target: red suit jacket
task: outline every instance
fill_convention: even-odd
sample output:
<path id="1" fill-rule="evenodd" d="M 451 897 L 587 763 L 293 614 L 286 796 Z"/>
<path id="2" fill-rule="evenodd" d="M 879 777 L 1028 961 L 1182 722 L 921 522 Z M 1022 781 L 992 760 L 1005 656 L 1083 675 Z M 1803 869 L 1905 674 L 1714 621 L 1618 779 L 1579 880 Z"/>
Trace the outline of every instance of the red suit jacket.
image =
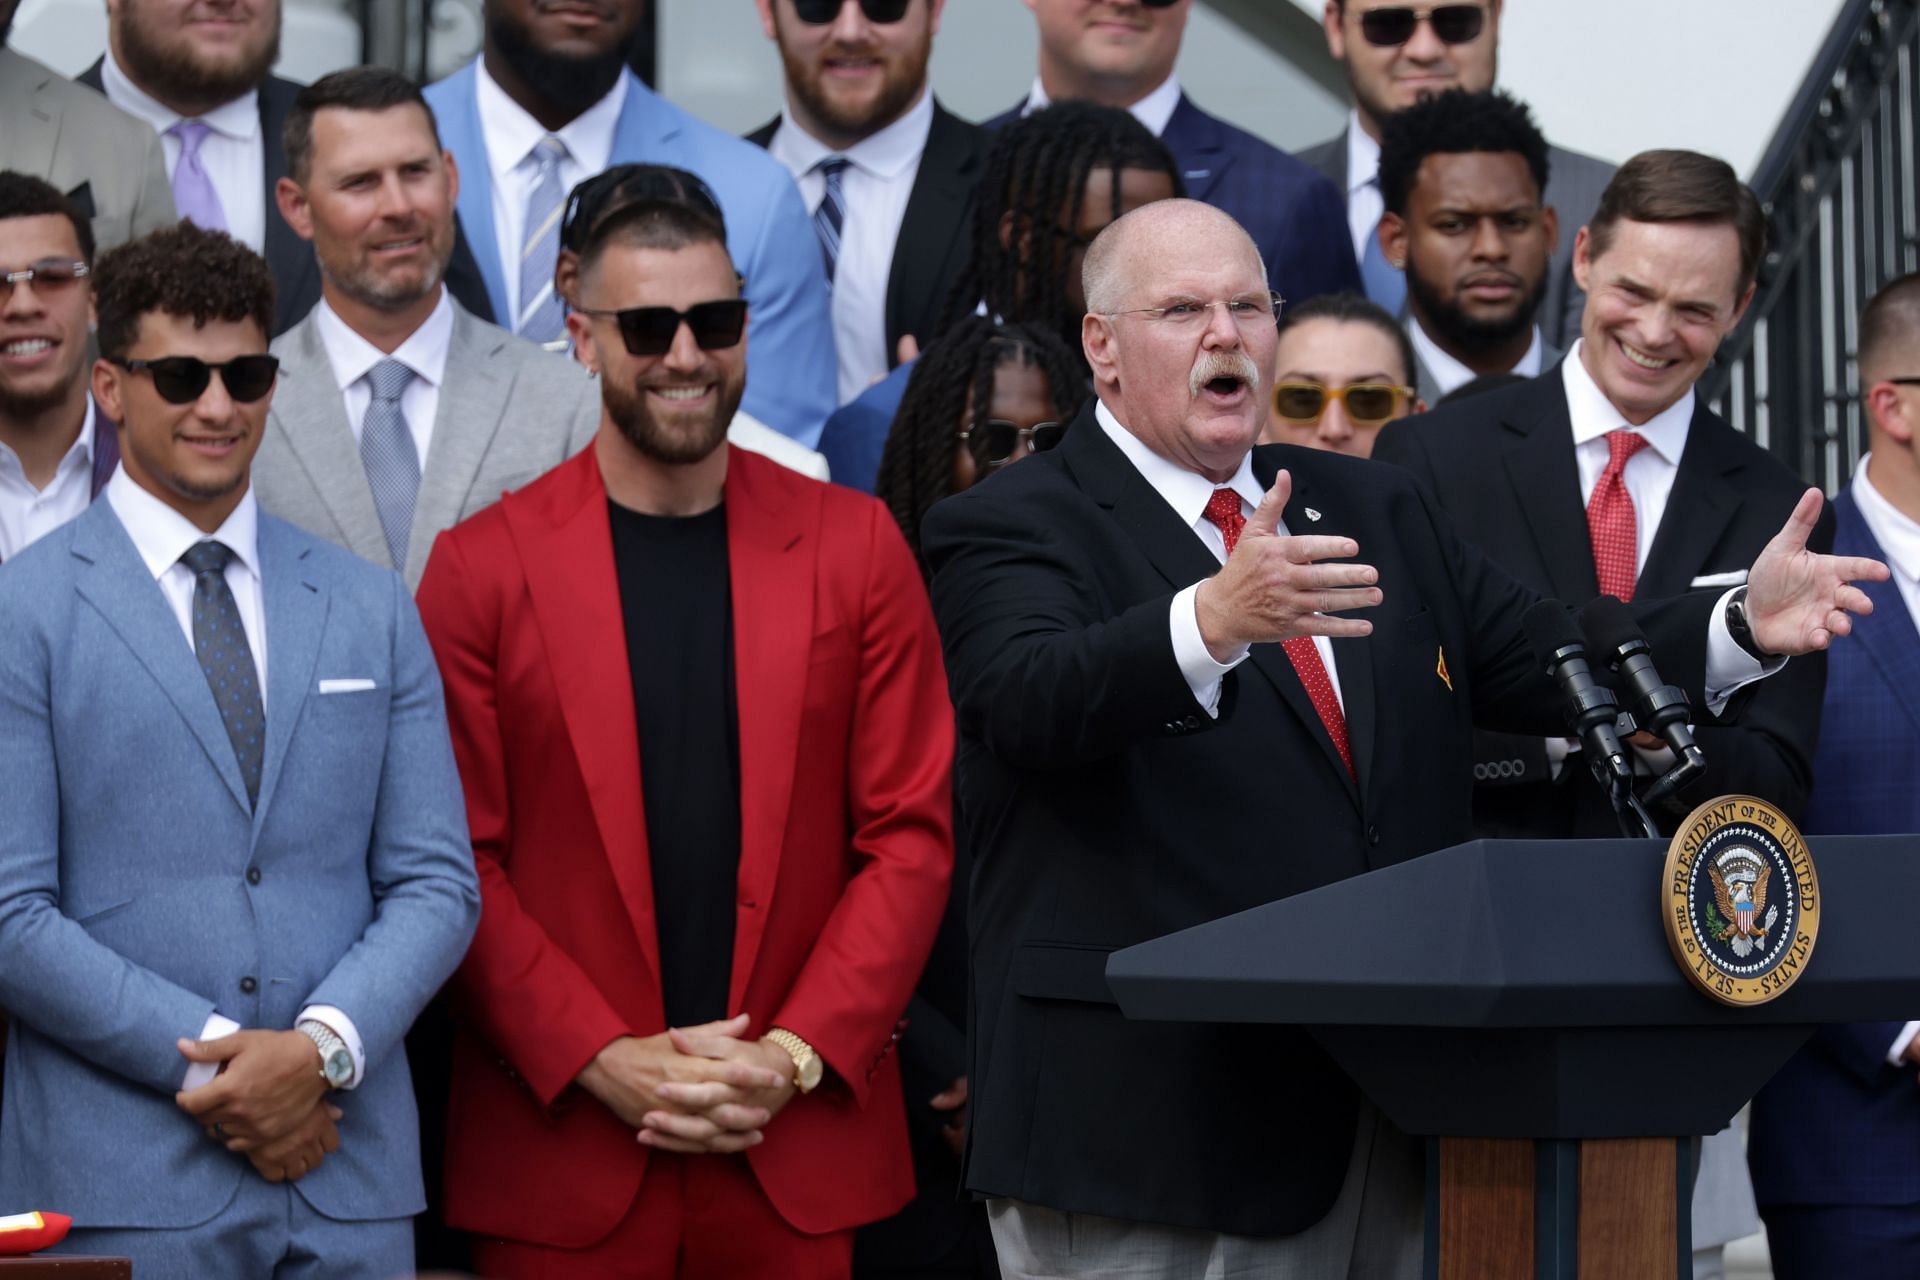
<path id="1" fill-rule="evenodd" d="M 591 449 L 439 538 L 417 597 L 442 672 L 484 898 L 480 928 L 453 988 L 461 1025 L 455 1047 L 446 1172 L 446 1213 L 452 1227 L 561 1248 L 600 1241 L 628 1213 L 651 1154 L 611 1112 L 572 1081 L 613 1038 L 665 1030 L 636 727 L 607 506 L 595 449 Z M 730 555 L 742 805 L 741 853 L 729 1009 L 751 1014 L 751 1035 L 782 1025 L 812 1043 L 831 1070 L 826 1085 L 790 1103 L 747 1157 L 770 1202 L 794 1228 L 818 1234 L 890 1215 L 914 1190 L 893 1036 L 939 923 L 950 875 L 952 715 L 929 605 L 916 566 L 886 510 L 871 498 L 804 478 L 753 454 L 731 448 L 724 494 Z"/>

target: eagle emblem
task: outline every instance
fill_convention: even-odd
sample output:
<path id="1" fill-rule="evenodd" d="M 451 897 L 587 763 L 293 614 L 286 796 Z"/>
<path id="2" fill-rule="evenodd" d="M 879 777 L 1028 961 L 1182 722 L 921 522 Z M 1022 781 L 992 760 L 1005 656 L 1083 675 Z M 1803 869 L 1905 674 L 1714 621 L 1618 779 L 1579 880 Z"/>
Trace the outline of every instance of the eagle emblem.
<path id="1" fill-rule="evenodd" d="M 1709 863 L 1708 872 L 1712 884 L 1715 910 L 1707 922 L 1715 940 L 1728 943 L 1737 955 L 1744 958 L 1773 924 L 1778 912 L 1766 912 L 1768 884 L 1772 871 L 1771 863 L 1752 850 L 1735 846 L 1721 853 Z"/>

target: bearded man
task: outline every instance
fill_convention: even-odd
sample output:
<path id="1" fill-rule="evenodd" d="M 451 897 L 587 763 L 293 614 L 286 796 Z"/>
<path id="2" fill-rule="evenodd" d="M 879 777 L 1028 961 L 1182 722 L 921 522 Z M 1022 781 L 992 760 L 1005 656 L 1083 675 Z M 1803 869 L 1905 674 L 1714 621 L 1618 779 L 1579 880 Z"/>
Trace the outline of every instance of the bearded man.
<path id="1" fill-rule="evenodd" d="M 448 1223 L 476 1234 L 474 1270 L 489 1276 L 846 1276 L 854 1227 L 900 1209 L 914 1190 L 895 1040 L 945 905 L 950 864 L 952 719 L 930 610 L 912 557 L 883 505 L 725 444 L 747 377 L 748 307 L 720 222 L 691 201 L 639 199 L 593 223 L 580 254 L 567 330 L 603 389 L 594 447 L 440 538 L 418 596 L 442 671 L 483 887 L 482 930 L 451 990 L 458 1023 L 446 1164 Z"/>

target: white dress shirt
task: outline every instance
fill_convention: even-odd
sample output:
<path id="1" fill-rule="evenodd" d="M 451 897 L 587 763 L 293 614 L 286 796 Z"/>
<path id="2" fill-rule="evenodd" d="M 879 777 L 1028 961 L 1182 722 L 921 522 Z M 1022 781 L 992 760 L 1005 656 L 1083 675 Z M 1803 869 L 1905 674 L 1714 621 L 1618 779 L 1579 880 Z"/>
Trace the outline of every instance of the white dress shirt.
<path id="1" fill-rule="evenodd" d="M 839 153 L 804 131 L 786 107 L 768 149 L 792 173 L 811 216 L 825 198 L 826 182 L 816 165 L 837 154 L 852 163 L 841 176 L 845 213 L 831 296 L 831 309 L 838 362 L 838 398 L 844 405 L 891 370 L 886 327 L 886 301 L 897 240 L 933 122 L 933 98 L 924 87 L 918 101 L 899 120 Z M 918 334 L 923 343 L 932 335 Z"/>
<path id="2" fill-rule="evenodd" d="M 1364 260 L 1367 240 L 1372 237 L 1385 210 L 1383 194 L 1378 183 L 1380 144 L 1363 130 L 1357 110 L 1350 110 L 1347 134 L 1347 196 L 1349 225 L 1357 260 Z"/>
<path id="3" fill-rule="evenodd" d="M 373 396 L 368 374 L 380 361 L 391 358 L 400 362 L 415 374 L 401 394 L 400 407 L 415 446 L 421 471 L 425 472 L 450 345 L 453 326 L 452 303 L 443 287 L 437 305 L 427 318 L 388 356 L 348 326 L 323 298 L 316 310 L 316 328 L 343 399 L 348 420 L 356 443 L 361 439 L 365 416 Z"/>
<path id="4" fill-rule="evenodd" d="M 264 140 L 257 90 L 251 90 L 197 118 L 210 128 L 200 148 L 200 160 L 219 198 L 230 235 L 257 252 L 263 252 L 267 222 Z M 151 125 L 161 136 L 165 166 L 171 179 L 182 153 L 179 141 L 165 132 L 186 117 L 157 101 L 129 79 L 108 50 L 103 61 L 102 82 L 108 100 Z"/>
<path id="5" fill-rule="evenodd" d="M 1179 103 L 1182 91 L 1176 76 L 1171 75 L 1162 84 L 1126 109 L 1157 138 L 1163 133 Z M 1049 105 L 1051 100 L 1037 75 L 1021 113 L 1023 118 Z"/>
<path id="6" fill-rule="evenodd" d="M 54 475 L 44 489 L 36 488 L 27 478 L 16 452 L 0 442 L 0 562 L 8 561 L 33 542 L 83 512 L 92 500 L 93 453 L 96 425 L 94 402 L 88 395 L 80 434 L 58 464 Z"/>
<path id="7" fill-rule="evenodd" d="M 549 132 L 506 93 L 489 75 L 483 58 L 476 62 L 476 102 L 491 179 L 493 224 L 507 298 L 507 316 L 519 316 L 521 256 L 528 202 L 539 178 L 534 149 Z M 616 130 L 628 91 L 627 78 L 623 73 L 607 95 L 553 134 L 564 144 L 567 153 L 558 166 L 562 190 L 568 192 L 584 180 L 610 167 Z"/>
<path id="8" fill-rule="evenodd" d="M 1250 517 L 1265 494 L 1251 473 L 1250 454 L 1243 458 L 1236 473 L 1222 486 L 1159 455 L 1125 428 L 1102 401 L 1096 404 L 1095 418 L 1128 460 L 1223 565 L 1227 556 L 1222 530 L 1203 514 L 1216 487 L 1231 488 L 1240 497 L 1243 517 Z M 1215 661 L 1200 632 L 1196 606 L 1198 582 L 1177 593 L 1171 602 L 1169 622 L 1175 659 L 1197 701 L 1210 717 L 1216 717 L 1224 676 L 1247 658 L 1250 648 L 1242 645 L 1225 664 Z M 1344 703 L 1330 638 L 1314 635 L 1313 640 L 1344 713 Z M 1288 533 L 1283 522 L 1278 532 Z"/>
<path id="9" fill-rule="evenodd" d="M 178 621 L 190 650 L 193 643 L 191 608 L 195 581 L 193 573 L 179 558 L 201 540 L 220 541 L 233 552 L 224 573 L 253 657 L 264 709 L 267 686 L 266 632 L 257 537 L 259 513 L 255 497 L 249 490 L 218 530 L 208 536 L 168 504 L 135 483 L 123 468 L 116 470 L 103 492 Z M 365 1076 L 363 1044 L 350 1017 L 332 1006 L 308 1006 L 297 1019 L 322 1021 L 345 1040 L 354 1062 L 354 1075 L 345 1087 L 352 1088 Z M 210 1082 L 219 1071 L 216 1063 L 191 1063 L 184 1070 L 182 1089 L 190 1090 Z M 240 1030 L 240 1024 L 215 1011 L 199 1033 L 202 1040 L 216 1039 Z"/>
<path id="10" fill-rule="evenodd" d="M 1409 314 L 1405 326 L 1420 361 L 1428 371 L 1442 396 L 1471 381 L 1479 375 L 1441 348 L 1426 332 L 1418 320 Z M 1510 372 L 1528 378 L 1538 376 L 1542 369 L 1544 349 L 1542 333 L 1536 324 L 1528 350 Z"/>

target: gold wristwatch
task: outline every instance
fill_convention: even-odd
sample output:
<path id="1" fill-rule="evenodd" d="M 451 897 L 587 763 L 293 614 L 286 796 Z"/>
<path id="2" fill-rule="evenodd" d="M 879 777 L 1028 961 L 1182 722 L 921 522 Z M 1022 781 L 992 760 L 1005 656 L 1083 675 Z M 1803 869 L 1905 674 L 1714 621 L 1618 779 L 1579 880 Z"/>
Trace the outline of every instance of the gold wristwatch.
<path id="1" fill-rule="evenodd" d="M 824 1073 L 824 1062 L 809 1043 L 796 1034 L 783 1028 L 775 1027 L 767 1031 L 765 1037 L 786 1051 L 793 1061 L 795 1070 L 794 1082 L 797 1089 L 803 1095 L 809 1093 L 820 1084 Z"/>

